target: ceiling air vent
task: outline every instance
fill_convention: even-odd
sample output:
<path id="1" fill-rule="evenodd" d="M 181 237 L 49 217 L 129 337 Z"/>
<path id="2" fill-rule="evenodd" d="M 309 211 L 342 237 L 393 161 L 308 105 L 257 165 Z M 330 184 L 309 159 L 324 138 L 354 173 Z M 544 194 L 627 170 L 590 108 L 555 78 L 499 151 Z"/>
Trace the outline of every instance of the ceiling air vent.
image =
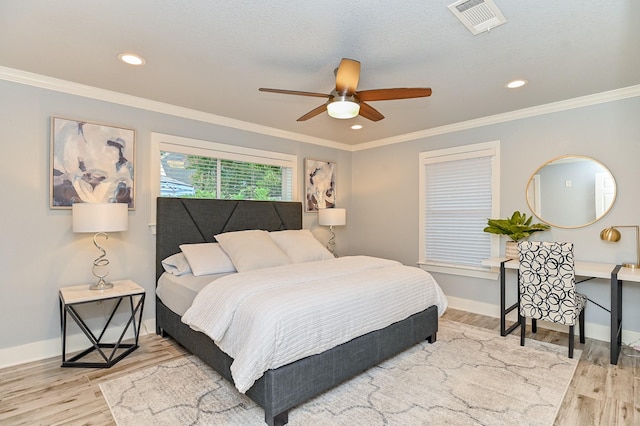
<path id="1" fill-rule="evenodd" d="M 449 10 L 475 35 L 485 32 L 506 22 L 506 20 L 493 1 L 494 0 L 460 0 L 448 6 Z"/>

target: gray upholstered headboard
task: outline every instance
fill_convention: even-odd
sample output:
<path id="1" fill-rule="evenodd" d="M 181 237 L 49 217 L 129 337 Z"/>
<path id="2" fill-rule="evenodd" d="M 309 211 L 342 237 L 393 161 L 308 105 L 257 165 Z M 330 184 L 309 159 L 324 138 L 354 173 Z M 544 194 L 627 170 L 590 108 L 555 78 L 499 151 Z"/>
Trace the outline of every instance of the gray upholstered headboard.
<path id="1" fill-rule="evenodd" d="M 174 198 L 157 198 L 156 225 L 156 281 L 164 271 L 160 262 L 167 257 L 180 251 L 179 244 L 192 243 L 215 242 L 214 235 L 225 232 L 253 229 L 259 229 L 270 231 L 302 228 L 302 204 L 297 202 L 257 201 L 202 199 Z"/>

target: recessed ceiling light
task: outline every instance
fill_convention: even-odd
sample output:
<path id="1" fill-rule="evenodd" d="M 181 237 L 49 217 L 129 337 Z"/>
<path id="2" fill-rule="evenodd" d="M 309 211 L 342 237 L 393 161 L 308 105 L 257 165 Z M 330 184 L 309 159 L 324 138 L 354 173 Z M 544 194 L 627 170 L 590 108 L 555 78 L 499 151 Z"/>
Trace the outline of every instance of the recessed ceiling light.
<path id="1" fill-rule="evenodd" d="M 505 87 L 510 88 L 510 89 L 522 87 L 528 83 L 527 80 L 519 79 L 518 80 L 514 80 L 508 83 Z"/>
<path id="2" fill-rule="evenodd" d="M 352 125 L 350 128 L 354 130 L 358 130 L 363 128 L 363 126 L 359 124 L 355 124 L 357 125 Z"/>
<path id="3" fill-rule="evenodd" d="M 144 59 L 137 55 L 130 53 L 123 53 L 117 56 L 122 61 L 128 64 L 139 66 L 137 65 L 142 65 L 145 63 Z"/>

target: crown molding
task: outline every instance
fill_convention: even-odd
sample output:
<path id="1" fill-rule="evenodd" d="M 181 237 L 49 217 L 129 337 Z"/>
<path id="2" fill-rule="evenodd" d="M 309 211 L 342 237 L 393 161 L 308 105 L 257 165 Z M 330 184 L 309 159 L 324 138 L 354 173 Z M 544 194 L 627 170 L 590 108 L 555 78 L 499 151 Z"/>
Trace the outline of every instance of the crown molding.
<path id="1" fill-rule="evenodd" d="M 80 96 L 146 110 L 174 116 L 270 136 L 350 151 L 352 147 L 346 144 L 330 140 L 319 138 L 239 120 L 152 100 L 86 85 L 19 70 L 0 66 L 0 80 L 4 80 L 63 93 Z"/>
<path id="2" fill-rule="evenodd" d="M 363 143 L 353 147 L 351 151 L 358 151 L 420 139 L 450 133 L 527 118 L 589 106 L 640 96 L 640 84 L 623 88 L 556 102 L 475 119 L 437 127 L 379 140 Z"/>
<path id="3" fill-rule="evenodd" d="M 113 103 L 188 119 L 237 129 L 279 138 L 318 145 L 341 150 L 353 152 L 461 131 L 496 124 L 589 106 L 640 96 L 640 85 L 633 86 L 532 107 L 437 127 L 378 140 L 353 145 L 282 130 L 213 114 L 125 94 L 28 72 L 0 66 L 0 79 L 26 85 Z"/>

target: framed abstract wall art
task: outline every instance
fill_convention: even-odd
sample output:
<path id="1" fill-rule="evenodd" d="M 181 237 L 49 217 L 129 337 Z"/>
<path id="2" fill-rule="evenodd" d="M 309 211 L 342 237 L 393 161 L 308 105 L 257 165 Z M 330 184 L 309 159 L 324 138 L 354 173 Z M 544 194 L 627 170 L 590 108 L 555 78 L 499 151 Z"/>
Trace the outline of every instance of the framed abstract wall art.
<path id="1" fill-rule="evenodd" d="M 333 162 L 309 159 L 305 159 L 304 175 L 305 183 L 305 212 L 316 212 L 320 209 L 325 208 L 331 208 L 335 207 L 336 199 L 336 164 Z"/>
<path id="2" fill-rule="evenodd" d="M 50 208 L 70 208 L 74 202 L 101 203 L 115 202 L 127 203 L 130 209 L 135 208 L 134 175 L 135 130 L 101 124 L 56 117 L 52 117 L 51 124 L 50 195 Z"/>

